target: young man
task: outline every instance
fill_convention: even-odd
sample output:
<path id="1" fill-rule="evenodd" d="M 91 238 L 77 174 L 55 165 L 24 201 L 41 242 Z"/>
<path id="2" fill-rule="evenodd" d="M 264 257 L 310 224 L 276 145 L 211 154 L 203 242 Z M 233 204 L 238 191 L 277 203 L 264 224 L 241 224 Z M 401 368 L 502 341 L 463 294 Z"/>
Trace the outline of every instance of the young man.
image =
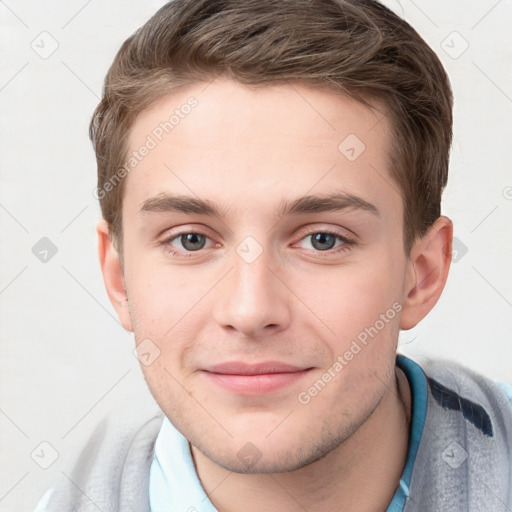
<path id="1" fill-rule="evenodd" d="M 451 257 L 452 223 L 440 213 L 441 192 L 446 185 L 452 121 L 452 98 L 448 79 L 437 57 L 412 28 L 377 2 L 354 0 L 177 0 L 166 5 L 122 46 L 106 78 L 104 94 L 90 125 L 98 163 L 98 194 L 104 218 L 98 225 L 100 261 L 108 294 L 124 327 L 133 332 L 145 379 L 161 411 L 153 417 L 141 417 L 97 430 L 66 482 L 51 491 L 40 508 L 49 511 L 336 511 L 512 511 L 511 460 L 512 408 L 504 390 L 486 378 L 454 364 L 433 363 L 423 368 L 396 353 L 399 330 L 413 328 L 435 305 L 446 283 Z"/>

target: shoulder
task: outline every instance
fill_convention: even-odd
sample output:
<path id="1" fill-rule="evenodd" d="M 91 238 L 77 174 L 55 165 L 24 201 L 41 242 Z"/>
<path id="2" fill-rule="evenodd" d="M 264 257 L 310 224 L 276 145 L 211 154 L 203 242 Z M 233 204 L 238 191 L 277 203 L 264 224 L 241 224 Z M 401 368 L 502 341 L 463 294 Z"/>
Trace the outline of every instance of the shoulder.
<path id="1" fill-rule="evenodd" d="M 502 413 L 512 419 L 512 404 L 506 391 L 506 387 L 474 370 L 452 361 L 437 360 L 425 362 L 421 366 L 426 376 L 430 392 L 436 401 L 445 408 L 450 406 L 450 397 L 456 396 L 462 400 L 461 407 L 465 400 L 470 401 L 483 407 L 496 414 Z"/>
<path id="2" fill-rule="evenodd" d="M 512 402 L 502 386 L 493 380 L 477 372 L 458 363 L 439 360 L 437 361 L 430 361 L 422 365 L 426 378 L 428 387 L 430 416 L 435 417 L 435 421 L 439 421 L 443 413 L 456 413 L 460 419 L 458 428 L 472 426 L 481 434 L 488 438 L 492 438 L 496 435 L 508 442 L 512 441 Z M 475 440 L 481 439 L 476 435 Z"/>
<path id="3" fill-rule="evenodd" d="M 414 510 L 420 502 L 424 511 L 473 510 L 485 510 L 504 511 L 503 504 L 512 505 L 512 489 L 510 478 L 512 471 L 512 403 L 500 385 L 491 379 L 471 369 L 454 362 L 438 360 L 421 363 L 425 379 L 427 394 L 426 416 L 412 476 L 408 510 Z"/>
<path id="4" fill-rule="evenodd" d="M 41 509 L 45 512 L 68 511 L 87 512 L 91 510 L 118 511 L 137 510 L 141 512 L 149 509 L 148 487 L 150 466 L 153 458 L 154 444 L 163 421 L 163 413 L 154 407 L 143 412 L 133 411 L 105 418 L 96 428 L 73 462 L 66 470 L 62 471 L 60 479 L 49 494 L 48 503 Z"/>

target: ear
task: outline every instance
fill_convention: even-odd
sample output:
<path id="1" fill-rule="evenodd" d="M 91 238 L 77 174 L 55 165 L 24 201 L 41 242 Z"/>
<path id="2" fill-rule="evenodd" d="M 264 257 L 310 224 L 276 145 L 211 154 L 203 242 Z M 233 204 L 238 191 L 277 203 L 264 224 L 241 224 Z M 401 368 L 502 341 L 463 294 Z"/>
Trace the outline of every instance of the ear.
<path id="1" fill-rule="evenodd" d="M 446 217 L 442 216 L 438 218 L 425 235 L 416 241 L 411 251 L 407 278 L 401 318 L 400 328 L 404 330 L 411 329 L 427 315 L 437 302 L 444 288 L 447 279 L 451 261 L 452 253 L 453 223 Z"/>
<path id="2" fill-rule="evenodd" d="M 114 246 L 109 233 L 107 222 L 103 219 L 98 222 L 96 229 L 98 237 L 98 252 L 100 264 L 107 293 L 112 304 L 116 311 L 121 323 L 126 330 L 131 332 L 132 328 L 127 294 L 125 284 L 124 273 L 121 261 L 118 253 Z"/>

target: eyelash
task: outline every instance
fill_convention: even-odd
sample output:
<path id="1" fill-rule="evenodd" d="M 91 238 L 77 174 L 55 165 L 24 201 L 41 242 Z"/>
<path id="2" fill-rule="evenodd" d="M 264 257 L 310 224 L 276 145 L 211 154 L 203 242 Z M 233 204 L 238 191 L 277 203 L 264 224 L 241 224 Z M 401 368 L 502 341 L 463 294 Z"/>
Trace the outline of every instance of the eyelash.
<path id="1" fill-rule="evenodd" d="M 339 246 L 335 248 L 323 251 L 312 249 L 320 258 L 328 257 L 348 250 L 354 243 L 354 241 L 333 231 L 326 229 L 322 230 L 309 231 L 301 236 L 300 241 L 301 241 L 308 237 L 318 233 L 331 235 L 343 243 Z M 185 259 L 194 257 L 195 253 L 199 253 L 202 249 L 195 251 L 180 251 L 173 248 L 170 244 L 175 240 L 186 234 L 197 234 L 209 238 L 207 234 L 201 231 L 183 231 L 173 235 L 172 237 L 166 239 L 161 243 L 164 247 L 167 253 L 171 254 L 173 256 L 178 256 Z"/>

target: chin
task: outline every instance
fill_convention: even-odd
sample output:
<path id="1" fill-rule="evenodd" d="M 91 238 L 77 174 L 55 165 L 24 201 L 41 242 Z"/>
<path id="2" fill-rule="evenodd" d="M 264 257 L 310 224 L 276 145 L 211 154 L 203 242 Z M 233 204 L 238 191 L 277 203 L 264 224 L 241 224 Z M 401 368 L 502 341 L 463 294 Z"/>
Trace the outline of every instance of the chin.
<path id="1" fill-rule="evenodd" d="M 238 437 L 234 444 L 223 451 L 219 450 L 220 443 L 206 443 L 192 444 L 211 461 L 229 471 L 240 474 L 269 474 L 291 472 L 307 466 L 323 458 L 345 441 L 347 437 L 339 434 L 335 435 L 325 432 L 317 439 L 309 437 L 308 439 L 300 438 L 295 439 L 289 435 L 277 436 L 273 439 L 265 439 L 265 435 L 258 437 L 246 437 L 247 441 L 240 442 Z"/>

